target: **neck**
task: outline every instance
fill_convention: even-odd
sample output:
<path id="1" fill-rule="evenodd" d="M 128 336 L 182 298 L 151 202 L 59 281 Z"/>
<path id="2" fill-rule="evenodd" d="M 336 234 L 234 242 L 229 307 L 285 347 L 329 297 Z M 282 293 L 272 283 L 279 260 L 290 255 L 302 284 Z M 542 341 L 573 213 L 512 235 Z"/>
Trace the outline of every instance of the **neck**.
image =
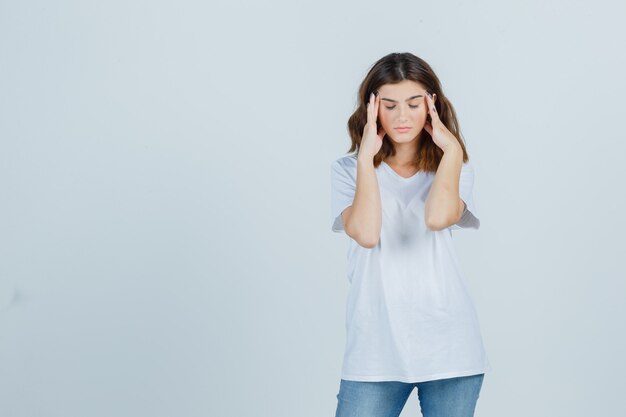
<path id="1" fill-rule="evenodd" d="M 395 148 L 395 155 L 388 157 L 386 161 L 391 164 L 401 167 L 405 167 L 412 166 L 414 157 L 417 147 L 417 140 L 406 143 L 398 144 L 399 143 L 394 144 Z"/>

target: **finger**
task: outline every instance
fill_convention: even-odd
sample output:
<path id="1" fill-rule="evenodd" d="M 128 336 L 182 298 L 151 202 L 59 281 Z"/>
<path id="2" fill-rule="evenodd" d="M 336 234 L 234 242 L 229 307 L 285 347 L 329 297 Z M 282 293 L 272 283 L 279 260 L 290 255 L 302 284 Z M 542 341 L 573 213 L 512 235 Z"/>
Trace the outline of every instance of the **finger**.
<path id="1" fill-rule="evenodd" d="M 374 114 L 374 121 L 377 121 L 379 112 L 380 98 L 378 93 L 377 91 L 373 94 L 375 94 Z"/>
<path id="2" fill-rule="evenodd" d="M 432 95 L 428 92 L 426 92 L 428 105 L 429 113 L 431 115 L 432 123 L 433 124 L 440 122 L 439 116 L 435 106 L 435 102 Z M 435 96 L 433 97 L 436 97 L 436 93 Z"/>
<path id="3" fill-rule="evenodd" d="M 372 123 L 375 123 L 377 114 L 377 110 L 376 103 L 377 99 L 375 93 L 376 92 L 372 92 L 372 102 L 371 109 Z"/>

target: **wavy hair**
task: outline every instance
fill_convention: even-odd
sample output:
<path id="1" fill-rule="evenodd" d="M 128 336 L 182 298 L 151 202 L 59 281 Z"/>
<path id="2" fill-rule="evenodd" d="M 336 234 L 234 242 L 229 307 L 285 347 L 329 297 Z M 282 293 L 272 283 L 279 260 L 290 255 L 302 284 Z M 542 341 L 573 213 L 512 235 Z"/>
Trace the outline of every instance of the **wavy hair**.
<path id="1" fill-rule="evenodd" d="M 348 152 L 358 151 L 362 138 L 364 127 L 367 121 L 367 105 L 370 94 L 386 84 L 395 84 L 407 79 L 420 83 L 429 93 L 438 95 L 435 105 L 440 120 L 457 139 L 463 152 L 463 162 L 467 162 L 469 159 L 454 108 L 443 92 L 439 79 L 427 62 L 411 53 L 391 53 L 378 60 L 370 69 L 359 87 L 357 108 L 349 118 L 347 125 L 352 144 Z M 434 143 L 430 134 L 423 128 L 419 135 L 417 147 L 413 162 L 414 166 L 420 171 L 436 172 L 444 152 Z M 381 148 L 374 158 L 374 166 L 378 167 L 386 157 L 396 155 L 395 147 L 386 133 Z M 377 129 L 381 128 L 380 120 L 377 120 Z"/>

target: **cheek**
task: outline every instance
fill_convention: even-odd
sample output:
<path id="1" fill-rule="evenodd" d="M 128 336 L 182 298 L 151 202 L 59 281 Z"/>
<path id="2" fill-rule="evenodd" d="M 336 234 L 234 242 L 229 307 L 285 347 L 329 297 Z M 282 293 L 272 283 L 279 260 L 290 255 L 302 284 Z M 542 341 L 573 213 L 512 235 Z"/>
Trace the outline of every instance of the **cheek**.
<path id="1" fill-rule="evenodd" d="M 416 110 L 419 110 L 415 113 L 414 118 L 415 121 L 418 122 L 422 123 L 426 121 L 427 117 L 427 113 L 422 106 L 421 108 Z"/>
<path id="2" fill-rule="evenodd" d="M 378 119 L 381 123 L 383 127 L 384 128 L 388 126 L 389 126 L 389 117 L 383 112 L 379 112 L 379 117 Z"/>

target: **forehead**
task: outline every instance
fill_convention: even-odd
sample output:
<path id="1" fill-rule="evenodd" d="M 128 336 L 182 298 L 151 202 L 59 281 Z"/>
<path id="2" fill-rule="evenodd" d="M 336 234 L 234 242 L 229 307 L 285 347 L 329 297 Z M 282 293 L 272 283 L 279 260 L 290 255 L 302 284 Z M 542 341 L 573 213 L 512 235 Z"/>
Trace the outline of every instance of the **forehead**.
<path id="1" fill-rule="evenodd" d="M 382 95 L 386 97 L 398 100 L 403 100 L 414 95 L 423 94 L 425 89 L 420 83 L 410 80 L 403 80 L 402 82 L 394 84 L 386 84 L 382 86 L 377 91 Z"/>

